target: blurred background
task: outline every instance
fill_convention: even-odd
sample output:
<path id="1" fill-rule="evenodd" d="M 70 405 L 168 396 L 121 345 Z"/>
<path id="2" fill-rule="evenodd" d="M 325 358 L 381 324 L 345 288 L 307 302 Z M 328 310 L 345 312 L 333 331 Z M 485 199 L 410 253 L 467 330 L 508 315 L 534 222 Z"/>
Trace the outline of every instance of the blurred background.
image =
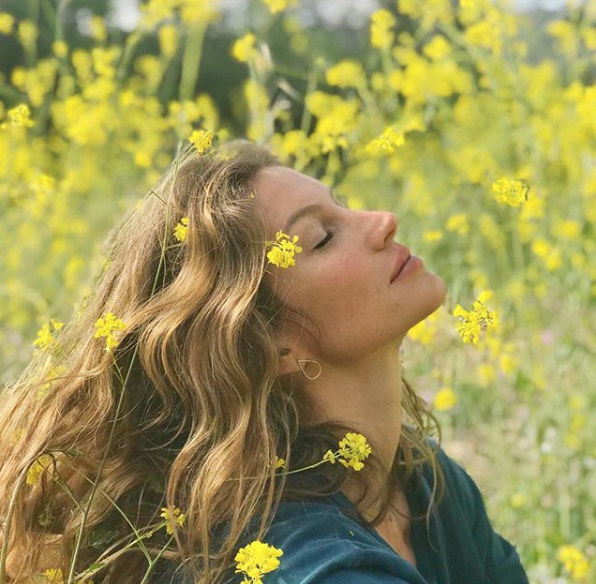
<path id="1" fill-rule="evenodd" d="M 515 544 L 533 583 L 596 582 L 596 439 L 589 422 L 596 409 L 596 2 L 561 0 L 494 2 L 487 0 L 344 0 L 337 2 L 293 0 L 0 0 L 0 384 L 15 380 L 35 351 L 52 356 L 52 335 L 74 314 L 91 290 L 105 260 L 104 244 L 111 227 L 152 187 L 193 132 L 211 132 L 219 141 L 242 136 L 267 145 L 285 162 L 328 183 L 352 208 L 389 209 L 401 218 L 399 239 L 446 281 L 449 291 L 445 306 L 411 330 L 404 345 L 404 374 L 442 423 L 444 450 L 466 468 L 481 488 L 496 530 Z M 459 304 L 467 317 L 452 314 Z"/>

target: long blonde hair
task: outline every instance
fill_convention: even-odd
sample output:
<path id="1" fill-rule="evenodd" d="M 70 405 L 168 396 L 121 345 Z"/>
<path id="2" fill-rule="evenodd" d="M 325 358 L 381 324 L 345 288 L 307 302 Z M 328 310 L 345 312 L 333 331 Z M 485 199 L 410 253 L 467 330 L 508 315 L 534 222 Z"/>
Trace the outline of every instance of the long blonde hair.
<path id="1" fill-rule="evenodd" d="M 0 401 L 0 475 L 1 545 L 8 554 L 5 582 L 23 582 L 47 568 L 62 569 L 66 580 L 75 548 L 77 574 L 102 558 L 102 551 L 129 543 L 135 531 L 159 522 L 160 508 L 181 509 L 186 519 L 173 530 L 174 545 L 161 556 L 183 565 L 199 584 L 220 583 L 232 565 L 244 527 L 260 514 L 259 539 L 263 536 L 281 500 L 338 492 L 349 475 L 341 464 L 317 467 L 329 482 L 321 491 L 275 476 L 277 457 L 285 458 L 287 471 L 320 462 L 327 449 L 337 450 L 337 436 L 356 429 L 335 421 L 309 427 L 310 404 L 301 390 L 300 376 L 278 376 L 278 352 L 273 333 L 294 314 L 272 292 L 266 282 L 265 229 L 254 212 L 252 182 L 259 169 L 280 163 L 265 149 L 238 141 L 201 155 L 191 149 L 180 155 L 159 183 L 123 219 L 108 238 L 107 260 L 91 295 L 68 323 L 55 333 L 50 350 L 37 352 L 19 379 L 3 389 Z M 435 489 L 444 485 L 441 470 L 428 440 L 431 419 L 441 438 L 438 422 L 404 379 L 404 426 L 390 478 L 392 486 L 407 484 L 418 466 L 430 461 L 437 475 Z M 144 552 L 133 546 L 99 568 L 92 576 L 94 583 L 139 584 L 147 570 L 149 560 L 159 554 L 168 535 L 163 528 L 144 540 Z M 110 312 L 125 323 L 116 347 L 107 352 L 105 340 L 94 335 L 94 324 Z M 386 479 L 373 451 L 359 477 L 366 484 Z M 230 530 L 218 551 L 213 549 L 214 529 L 225 522 Z M 25 480 L 42 455 L 47 457 L 30 485 Z M 172 235 L 188 216 L 186 237 L 180 242 Z M 388 495 L 372 526 L 385 513 L 391 500 Z"/>

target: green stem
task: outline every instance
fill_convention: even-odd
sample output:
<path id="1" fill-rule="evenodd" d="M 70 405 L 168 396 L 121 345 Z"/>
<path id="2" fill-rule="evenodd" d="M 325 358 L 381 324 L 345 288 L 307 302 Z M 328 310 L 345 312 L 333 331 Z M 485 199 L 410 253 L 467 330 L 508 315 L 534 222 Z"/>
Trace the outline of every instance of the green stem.
<path id="1" fill-rule="evenodd" d="M 0 582 L 5 582 L 6 561 L 10 536 L 10 529 L 13 515 L 16 504 L 16 498 L 19 490 L 26 479 L 30 466 L 36 461 L 32 461 L 24 467 L 17 480 L 17 483 L 11 497 L 7 514 L 5 520 L 3 535 L 2 551 L 0 561 Z"/>
<path id="2" fill-rule="evenodd" d="M 130 62 L 132 59 L 134 49 L 141 37 L 140 32 L 135 30 L 127 37 L 124 48 L 124 51 L 116 72 L 116 77 L 119 81 L 123 81 L 127 73 Z"/>
<path id="3" fill-rule="evenodd" d="M 280 477 L 286 475 L 293 474 L 314 468 L 330 461 L 326 460 L 322 460 L 312 465 L 291 471 L 274 474 L 274 476 Z M 233 481 L 240 480 L 240 478 L 230 478 L 225 481 Z M 242 479 L 255 479 L 260 477 L 245 477 Z M 335 455 L 338 455 L 339 451 L 336 451 Z"/>
<path id="4" fill-rule="evenodd" d="M 192 99 L 199 74 L 206 27 L 203 23 L 194 27 L 188 29 L 183 58 L 179 94 L 179 99 L 182 101 Z"/>
<path id="5" fill-rule="evenodd" d="M 25 47 L 26 60 L 28 67 L 33 67 L 38 57 L 37 47 L 37 43 L 39 39 L 38 35 L 31 46 Z M 38 32 L 39 30 L 39 23 L 40 7 L 39 0 L 35 1 L 29 2 L 29 17 L 31 21 L 35 26 Z"/>
<path id="6" fill-rule="evenodd" d="M 308 95 L 315 91 L 317 85 L 318 71 L 318 66 L 316 61 L 311 68 L 308 77 L 307 86 L 305 95 Z M 300 130 L 306 135 L 312 119 L 312 114 L 306 105 L 306 100 L 304 100 L 302 115 L 300 125 Z"/>
<path id="7" fill-rule="evenodd" d="M 167 547 L 171 543 L 174 538 L 173 534 L 156 557 L 154 561 L 150 562 L 149 568 L 148 569 L 140 584 L 148 584 L 148 578 L 154 567 L 163 554 L 163 553 Z"/>
<path id="8" fill-rule="evenodd" d="M 99 490 L 117 510 L 128 524 L 137 538 L 140 539 L 147 536 L 142 536 L 133 523 L 131 522 L 126 514 L 110 496 L 100 487 Z M 92 480 L 73 465 L 69 465 L 71 469 L 77 473 L 85 480 L 90 483 L 92 483 Z M 141 545 L 141 549 L 150 562 L 150 556 L 148 551 L 144 545 Z"/>

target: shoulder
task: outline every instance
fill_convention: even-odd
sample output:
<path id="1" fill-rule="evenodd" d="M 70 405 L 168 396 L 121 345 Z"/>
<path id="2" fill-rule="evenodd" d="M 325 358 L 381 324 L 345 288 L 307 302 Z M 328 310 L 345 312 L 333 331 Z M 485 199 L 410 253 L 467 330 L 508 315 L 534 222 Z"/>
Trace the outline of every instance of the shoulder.
<path id="1" fill-rule="evenodd" d="M 438 464 L 440 464 L 445 478 L 446 488 L 446 499 L 450 504 L 460 506 L 466 517 L 475 517 L 479 506 L 483 506 L 483 497 L 476 483 L 461 464 L 457 462 L 446 453 L 438 444 L 434 439 L 428 437 L 428 441 L 435 451 Z"/>
<path id="2" fill-rule="evenodd" d="M 400 558 L 387 547 L 381 544 L 375 536 L 350 518 L 345 516 L 337 506 L 322 503 L 285 501 L 281 503 L 273 523 L 262 540 L 284 553 L 279 557 L 280 565 L 276 570 L 267 575 L 268 584 L 411 584 L 418 584 L 418 580 L 401 579 L 407 577 L 409 564 Z"/>

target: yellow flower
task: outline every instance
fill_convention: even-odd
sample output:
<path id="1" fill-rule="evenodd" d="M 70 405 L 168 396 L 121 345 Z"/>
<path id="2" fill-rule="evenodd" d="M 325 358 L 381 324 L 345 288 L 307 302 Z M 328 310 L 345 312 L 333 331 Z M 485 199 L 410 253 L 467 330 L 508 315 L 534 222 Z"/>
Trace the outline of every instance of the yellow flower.
<path id="1" fill-rule="evenodd" d="M 353 467 L 356 472 L 362 469 L 364 465 L 361 461 L 365 460 L 371 453 L 371 446 L 366 442 L 366 438 L 361 434 L 348 432 L 345 438 L 339 442 L 339 456 L 344 458 L 338 458 L 339 462 L 347 468 Z"/>
<path id="2" fill-rule="evenodd" d="M 105 318 L 99 318 L 95 323 L 96 331 L 94 335 L 94 338 L 106 337 L 106 351 L 111 352 L 118 344 L 118 340 L 115 334 L 115 331 L 121 331 L 126 329 L 125 323 L 110 312 L 105 315 Z"/>
<path id="3" fill-rule="evenodd" d="M 30 118 L 30 111 L 28 106 L 24 104 L 21 104 L 11 109 L 6 112 L 11 120 L 13 126 L 26 127 L 30 127 L 34 125 L 32 120 Z"/>
<path id="4" fill-rule="evenodd" d="M 330 450 L 328 450 L 325 454 L 323 458 L 323 460 L 332 463 L 330 464 L 335 464 L 336 459 L 338 456 L 337 454 Z"/>
<path id="5" fill-rule="evenodd" d="M 183 217 L 180 222 L 176 226 L 174 232 L 174 236 L 178 241 L 183 242 L 186 240 L 188 229 L 189 217 Z"/>
<path id="6" fill-rule="evenodd" d="M 528 198 L 529 186 L 525 181 L 517 180 L 510 180 L 506 178 L 502 178 L 493 183 L 492 188 L 495 198 L 499 202 L 516 207 L 521 205 Z"/>
<path id="7" fill-rule="evenodd" d="M 277 457 L 275 468 L 285 468 L 285 461 L 283 458 Z"/>
<path id="8" fill-rule="evenodd" d="M 12 32 L 12 28 L 14 24 L 14 17 L 7 13 L 0 13 L 0 34 L 8 35 Z"/>
<path id="9" fill-rule="evenodd" d="M 212 131 L 196 130 L 195 129 L 189 138 L 189 140 L 195 147 L 198 153 L 201 154 L 208 150 L 212 143 L 213 137 L 214 137 Z"/>
<path id="10" fill-rule="evenodd" d="M 185 521 L 185 515 L 181 513 L 180 509 L 176 507 L 172 509 L 171 507 L 169 508 L 161 507 L 162 513 L 159 515 L 166 520 L 166 530 L 169 535 L 173 534 L 175 526 L 182 526 Z"/>
<path id="11" fill-rule="evenodd" d="M 32 485 L 37 484 L 40 480 L 42 474 L 48 467 L 52 460 L 52 456 L 45 454 L 37 458 L 35 462 L 31 466 L 28 471 L 26 481 L 27 484 Z"/>
<path id="12" fill-rule="evenodd" d="M 563 545 L 559 547 L 558 556 L 558 560 L 564 564 L 565 568 L 572 576 L 576 580 L 581 581 L 585 578 L 589 569 L 589 563 L 584 553 L 576 547 L 572 545 Z"/>
<path id="13" fill-rule="evenodd" d="M 99 42 L 104 42 L 107 38 L 107 32 L 105 23 L 103 18 L 99 16 L 93 16 L 90 23 L 91 35 L 93 39 Z"/>
<path id="14" fill-rule="evenodd" d="M 272 246 L 272 248 L 267 254 L 268 261 L 277 266 L 285 269 L 295 265 L 294 254 L 302 252 L 302 247 L 295 244 L 300 239 L 296 235 L 290 242 L 289 235 L 285 234 L 280 230 L 276 234 L 277 242 L 267 242 L 267 246 Z"/>
<path id="15" fill-rule="evenodd" d="M 67 56 L 68 52 L 68 45 L 63 41 L 54 41 L 52 44 L 52 51 L 57 58 L 63 58 Z"/>
<path id="16" fill-rule="evenodd" d="M 54 340 L 51 329 L 52 326 L 54 332 L 60 329 L 65 325 L 61 322 L 55 319 L 50 319 L 50 322 L 43 325 L 42 329 L 39 330 L 37 334 L 37 339 L 32 343 L 42 351 L 46 350 L 50 346 Z"/>
<path id="17" fill-rule="evenodd" d="M 391 29 L 395 24 L 396 22 L 395 18 L 392 13 L 385 9 L 380 9 L 372 14 L 371 19 L 370 36 L 371 34 L 371 46 L 379 48 L 389 48 L 393 43 L 394 39 L 394 35 Z"/>
<path id="18" fill-rule="evenodd" d="M 66 367 L 63 365 L 55 365 L 50 368 L 44 380 L 45 382 L 42 387 L 38 392 L 37 398 L 42 400 L 46 393 L 51 387 L 56 377 L 60 375 L 66 371 Z"/>
<path id="19" fill-rule="evenodd" d="M 434 397 L 433 402 L 436 409 L 440 411 L 446 411 L 452 409 L 456 405 L 457 401 L 457 397 L 453 390 L 449 387 L 442 387 L 437 393 Z"/>
<path id="20" fill-rule="evenodd" d="M 269 8 L 273 14 L 280 12 L 284 10 L 292 3 L 288 0 L 264 0 L 265 3 Z"/>
<path id="21" fill-rule="evenodd" d="M 47 582 L 53 584 L 64 584 L 62 569 L 47 569 L 43 574 Z"/>
<path id="22" fill-rule="evenodd" d="M 161 53 L 167 58 L 172 58 L 178 49 L 179 39 L 179 32 L 178 27 L 172 24 L 166 24 L 159 29 L 158 34 L 158 39 Z"/>
<path id="23" fill-rule="evenodd" d="M 479 296 L 476 302 L 474 302 L 472 311 L 467 311 L 458 304 L 453 312 L 453 316 L 460 318 L 460 322 L 455 325 L 464 343 L 468 343 L 477 344 L 479 337 L 480 330 L 485 330 L 489 327 L 498 328 L 498 317 L 495 311 L 491 311 L 485 306 L 485 302 L 493 295 L 488 291 L 484 291 Z"/>
<path id="24" fill-rule="evenodd" d="M 443 230 L 425 230 L 422 234 L 423 241 L 428 242 L 440 241 L 444 236 Z"/>
<path id="25" fill-rule="evenodd" d="M 395 132 L 391 127 L 387 127 L 384 131 L 382 135 L 368 143 L 365 148 L 366 151 L 375 154 L 381 152 L 391 153 L 395 152 L 395 148 L 404 144 L 405 140 L 404 134 Z"/>
<path id="26" fill-rule="evenodd" d="M 523 507 L 526 501 L 526 499 L 524 495 L 520 493 L 515 493 L 511 496 L 510 500 L 510 504 L 512 508 L 517 509 Z"/>
<path id="27" fill-rule="evenodd" d="M 278 568 L 280 563 L 277 558 L 283 555 L 283 551 L 263 542 L 256 540 L 239 550 L 235 557 L 235 562 L 238 564 L 235 573 L 242 573 L 246 575 L 241 584 L 262 584 L 261 576 Z"/>
<path id="28" fill-rule="evenodd" d="M 232 54 L 234 58 L 241 62 L 247 62 L 254 56 L 256 51 L 255 46 L 255 35 L 252 33 L 248 33 L 236 40 L 232 48 Z"/>
<path id="29" fill-rule="evenodd" d="M 450 216 L 447 221 L 446 226 L 447 231 L 456 231 L 460 235 L 467 235 L 469 231 L 468 216 L 466 213 L 458 213 Z"/>
<path id="30" fill-rule="evenodd" d="M 23 428 L 17 428 L 12 434 L 10 438 L 9 442 L 11 446 L 18 444 L 18 443 L 25 435 L 25 429 Z"/>
<path id="31" fill-rule="evenodd" d="M 37 27 L 34 23 L 28 20 L 24 20 L 19 23 L 18 28 L 18 36 L 20 41 L 26 50 L 32 50 L 39 34 Z"/>
<path id="32" fill-rule="evenodd" d="M 329 85 L 345 88 L 348 87 L 357 87 L 361 85 L 365 77 L 365 73 L 360 63 L 352 60 L 344 60 L 329 68 L 326 72 L 326 80 Z"/>

